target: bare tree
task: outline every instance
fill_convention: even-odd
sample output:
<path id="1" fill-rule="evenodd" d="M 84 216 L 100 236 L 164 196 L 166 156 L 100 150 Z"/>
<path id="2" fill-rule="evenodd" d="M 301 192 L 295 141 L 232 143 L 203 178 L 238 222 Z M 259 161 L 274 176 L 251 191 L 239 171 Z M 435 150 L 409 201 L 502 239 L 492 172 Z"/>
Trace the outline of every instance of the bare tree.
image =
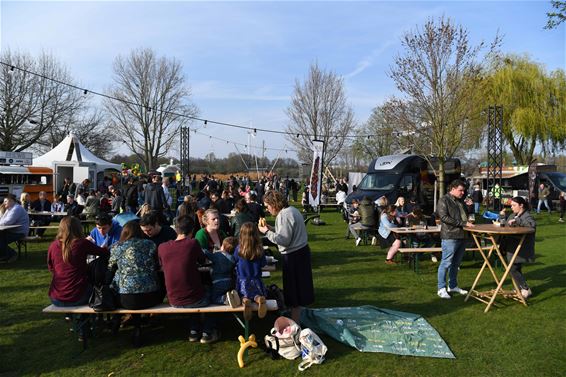
<path id="1" fill-rule="evenodd" d="M 158 58 L 152 49 L 140 49 L 132 51 L 127 57 L 118 56 L 114 63 L 114 83 L 107 93 L 118 100 L 109 99 L 104 101 L 105 108 L 108 112 L 110 125 L 115 131 L 118 136 L 118 141 L 122 141 L 132 152 L 138 156 L 147 170 L 151 170 L 157 167 L 158 158 L 163 157 L 169 153 L 177 135 L 179 128 L 190 121 L 189 117 L 197 115 L 197 108 L 189 102 L 190 94 L 190 88 L 186 85 L 181 63 L 174 59 Z"/>
<path id="2" fill-rule="evenodd" d="M 0 57 L 3 64 L 0 67 L 0 104 L 1 108 L 0 119 L 0 150 L 11 151 L 21 151 L 29 148 L 39 150 L 48 142 L 50 131 L 54 128 L 66 123 L 68 119 L 72 118 L 81 111 L 83 103 L 82 94 L 78 90 L 62 83 L 73 83 L 70 74 L 52 56 L 44 53 L 37 59 L 29 55 L 5 50 Z"/>
<path id="3" fill-rule="evenodd" d="M 367 121 L 358 132 L 364 135 L 375 135 L 368 138 L 357 138 L 352 144 L 353 151 L 358 158 L 369 161 L 379 156 L 388 155 L 406 148 L 408 144 L 401 132 L 387 119 L 388 103 L 375 107 Z"/>
<path id="4" fill-rule="evenodd" d="M 340 151 L 346 142 L 346 138 L 341 137 L 351 132 L 355 127 L 353 111 L 346 101 L 343 79 L 332 72 L 323 72 L 316 63 L 311 65 L 308 77 L 302 85 L 297 79 L 295 84 L 294 93 L 291 104 L 286 111 L 291 123 L 287 126 L 286 131 L 290 133 L 286 138 L 299 149 L 297 153 L 301 161 L 309 161 L 313 158 L 311 145 L 312 139 L 318 139 L 324 141 L 325 149 L 323 157 L 325 164 L 329 164 Z"/>
<path id="5" fill-rule="evenodd" d="M 474 107 L 474 95 L 480 93 L 476 89 L 481 83 L 482 66 L 476 61 L 486 47 L 483 42 L 476 46 L 470 44 L 468 32 L 465 28 L 453 24 L 449 19 L 441 18 L 436 22 L 432 19 L 426 22 L 424 26 L 406 34 L 402 40 L 404 54 L 395 58 L 395 65 L 391 67 L 390 74 L 398 89 L 405 95 L 404 99 L 391 99 L 388 114 L 389 120 L 395 124 L 401 131 L 419 141 L 414 146 L 415 152 L 426 155 L 433 151 L 439 161 L 439 168 L 437 172 L 441 194 L 444 191 L 444 163 L 464 147 L 472 147 L 476 144 L 480 134 L 480 122 L 473 121 L 479 116 L 479 110 Z M 494 52 L 500 41 L 497 36 L 487 53 Z"/>
<path id="6" fill-rule="evenodd" d="M 71 133 L 77 136 L 81 143 L 94 154 L 99 157 L 106 159 L 110 158 L 113 152 L 114 142 L 110 133 L 110 128 L 107 124 L 103 113 L 99 110 L 90 111 L 85 107 L 83 112 L 72 117 L 65 123 L 51 128 L 49 133 L 49 137 L 45 139 L 44 144 L 50 147 L 56 146 L 67 136 Z"/>

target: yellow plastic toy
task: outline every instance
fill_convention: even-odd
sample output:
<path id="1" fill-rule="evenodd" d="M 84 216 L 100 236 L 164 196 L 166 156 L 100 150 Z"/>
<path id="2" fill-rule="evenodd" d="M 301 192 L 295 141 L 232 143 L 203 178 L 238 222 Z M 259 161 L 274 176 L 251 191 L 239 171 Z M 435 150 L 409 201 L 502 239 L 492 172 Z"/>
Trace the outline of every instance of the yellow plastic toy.
<path id="1" fill-rule="evenodd" d="M 240 341 L 240 348 L 238 352 L 237 358 L 238 362 L 240 368 L 243 368 L 245 366 L 243 358 L 247 348 L 252 347 L 256 349 L 258 345 L 256 341 L 254 333 L 249 336 L 248 342 L 244 340 L 246 339 L 242 336 L 239 336 L 238 340 Z"/>

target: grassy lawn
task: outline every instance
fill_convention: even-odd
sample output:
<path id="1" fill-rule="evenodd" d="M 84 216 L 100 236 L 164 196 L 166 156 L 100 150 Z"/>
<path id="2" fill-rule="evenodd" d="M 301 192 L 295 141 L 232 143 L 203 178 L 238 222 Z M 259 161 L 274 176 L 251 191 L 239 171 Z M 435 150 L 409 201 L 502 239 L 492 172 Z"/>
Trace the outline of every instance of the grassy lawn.
<path id="1" fill-rule="evenodd" d="M 484 304 L 472 299 L 466 303 L 462 296 L 443 301 L 436 296 L 436 266 L 425 256 L 419 275 L 406 265 L 389 266 L 384 263 L 386 251 L 370 245 L 355 247 L 353 239 L 344 239 L 346 226 L 337 212 L 326 211 L 322 215 L 325 226 L 308 225 L 310 244 L 312 250 L 316 300 L 314 307 L 353 306 L 368 305 L 420 314 L 434 326 L 455 354 L 455 360 L 402 356 L 380 353 L 362 353 L 323 336 L 329 350 L 324 364 L 314 366 L 304 373 L 313 376 L 418 376 L 563 376 L 566 370 L 566 322 L 565 318 L 566 276 L 566 226 L 557 222 L 557 214 L 537 216 L 537 262 L 523 268 L 534 295 L 526 308 L 516 303 L 503 301 L 488 313 L 483 313 Z M 238 369 L 236 357 L 239 345 L 236 337 L 243 332 L 231 316 L 221 317 L 222 340 L 211 345 L 189 343 L 180 317 L 160 317 L 153 326 L 144 328 L 145 345 L 137 350 L 130 345 L 131 328 L 122 329 L 116 337 L 104 332 L 91 340 L 85 353 L 61 317 L 41 313 L 41 309 L 49 304 L 47 292 L 51 276 L 46 267 L 47 243 L 30 244 L 28 257 L 9 265 L 0 265 L 0 376 L 55 375 L 85 376 L 152 375 L 223 376 L 246 375 L 289 376 L 302 374 L 297 369 L 298 361 L 272 360 L 259 350 L 251 350 L 244 369 Z M 459 275 L 460 287 L 469 288 L 481 265 L 479 260 L 465 259 Z M 271 326 L 275 316 L 268 316 L 264 321 L 252 321 L 252 331 L 261 340 Z M 281 285 L 281 272 L 275 272 L 266 282 Z M 480 288 L 492 288 L 485 274 Z"/>

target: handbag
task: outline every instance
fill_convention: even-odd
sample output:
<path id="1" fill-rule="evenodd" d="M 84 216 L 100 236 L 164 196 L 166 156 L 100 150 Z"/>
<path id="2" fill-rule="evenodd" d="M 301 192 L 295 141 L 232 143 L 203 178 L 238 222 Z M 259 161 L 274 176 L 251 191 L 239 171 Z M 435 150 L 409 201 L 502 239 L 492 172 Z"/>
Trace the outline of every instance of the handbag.
<path id="1" fill-rule="evenodd" d="M 298 324 L 291 319 L 284 317 L 279 317 L 275 322 L 274 327 L 271 329 L 270 334 L 264 337 L 264 341 L 267 348 L 273 359 L 277 358 L 280 356 L 286 359 L 292 360 L 301 355 L 300 345 L 298 339 L 300 328 Z"/>
<path id="2" fill-rule="evenodd" d="M 99 286 L 94 286 L 91 296 L 89 300 L 89 306 L 96 312 L 112 311 L 112 310 L 116 309 L 117 298 L 117 294 L 115 290 L 107 284 L 104 284 Z"/>

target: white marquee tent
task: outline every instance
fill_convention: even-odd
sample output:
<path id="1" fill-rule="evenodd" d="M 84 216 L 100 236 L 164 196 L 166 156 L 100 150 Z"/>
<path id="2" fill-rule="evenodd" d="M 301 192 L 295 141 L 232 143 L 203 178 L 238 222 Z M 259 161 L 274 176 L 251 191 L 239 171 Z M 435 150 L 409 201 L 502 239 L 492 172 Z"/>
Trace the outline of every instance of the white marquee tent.
<path id="1" fill-rule="evenodd" d="M 33 159 L 33 166 L 52 168 L 55 174 L 54 187 L 56 192 L 62 187 L 64 178 L 71 178 L 75 183 L 82 182 L 86 177 L 98 187 L 98 183 L 103 179 L 105 170 L 110 170 L 121 171 L 121 165 L 108 162 L 96 156 L 85 147 L 75 135 L 69 134 L 63 141 L 50 151 L 43 155 Z"/>

